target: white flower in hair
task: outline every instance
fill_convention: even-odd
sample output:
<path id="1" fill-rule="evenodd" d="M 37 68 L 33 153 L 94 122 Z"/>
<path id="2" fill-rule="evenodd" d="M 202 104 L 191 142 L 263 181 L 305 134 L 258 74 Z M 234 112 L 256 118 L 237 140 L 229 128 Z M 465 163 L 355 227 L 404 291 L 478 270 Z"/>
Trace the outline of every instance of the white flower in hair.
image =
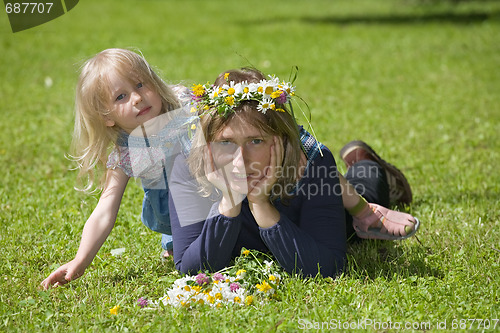
<path id="1" fill-rule="evenodd" d="M 261 92 L 264 98 L 269 98 L 274 91 L 276 90 L 277 86 L 277 84 L 271 80 L 261 80 L 259 83 L 259 87 L 258 91 Z"/>
<path id="2" fill-rule="evenodd" d="M 272 99 L 270 98 L 266 98 L 262 100 L 257 107 L 259 111 L 265 114 L 266 113 L 268 109 L 275 109 L 275 105 Z"/>
<path id="3" fill-rule="evenodd" d="M 281 89 L 284 90 L 288 97 L 293 96 L 295 92 L 295 87 L 290 84 L 290 83 L 283 81 L 280 86 L 281 86 Z"/>
<path id="4" fill-rule="evenodd" d="M 256 84 L 250 83 L 252 84 L 248 85 L 247 82 L 244 82 L 242 87 L 241 98 L 243 100 L 250 100 L 257 89 L 255 85 Z"/>
<path id="5" fill-rule="evenodd" d="M 218 104 L 218 100 L 215 98 L 219 96 L 219 90 L 216 86 L 215 88 L 210 89 L 208 95 L 210 99 L 214 101 L 214 104 L 216 105 Z"/>
<path id="6" fill-rule="evenodd" d="M 244 87 L 245 84 L 246 86 L 246 82 L 241 82 L 243 83 L 238 83 L 234 85 L 235 92 L 235 96 L 236 94 L 237 96 L 242 95 Z"/>
<path id="7" fill-rule="evenodd" d="M 250 90 L 251 93 L 256 93 L 259 86 L 259 84 L 257 83 L 251 82 L 253 83 L 248 84 L 248 86 Z"/>
<path id="8" fill-rule="evenodd" d="M 266 113 L 269 109 L 280 112 L 287 112 L 283 105 L 289 102 L 294 93 L 294 87 L 289 83 L 281 83 L 277 77 L 269 75 L 269 79 L 265 79 L 261 80 L 257 83 L 249 83 L 245 81 L 237 83 L 233 81 L 228 81 L 221 86 L 215 86 L 207 84 L 203 85 L 193 85 L 192 91 L 193 93 L 193 100 L 198 104 L 198 109 L 203 112 L 215 109 L 218 113 L 226 116 L 233 111 L 244 101 L 252 100 L 259 102 L 258 109 L 261 113 Z M 230 73 L 228 73 L 223 77 L 227 80 Z"/>
<path id="9" fill-rule="evenodd" d="M 234 92 L 230 93 L 230 89 L 231 89 L 230 85 L 226 84 L 225 83 L 222 87 L 222 89 L 220 91 L 220 96 L 225 96 L 223 97 L 230 95 L 234 95 Z M 234 85 L 234 82 L 233 83 Z"/>

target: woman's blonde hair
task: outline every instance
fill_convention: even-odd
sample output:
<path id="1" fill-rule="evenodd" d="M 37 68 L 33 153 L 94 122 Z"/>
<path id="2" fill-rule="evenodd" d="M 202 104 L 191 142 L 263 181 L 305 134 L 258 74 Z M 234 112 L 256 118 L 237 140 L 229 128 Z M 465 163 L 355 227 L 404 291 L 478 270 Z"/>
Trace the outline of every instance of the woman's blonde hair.
<path id="1" fill-rule="evenodd" d="M 239 117 L 249 125 L 258 129 L 264 134 L 281 137 L 284 149 L 284 158 L 281 171 L 271 194 L 270 201 L 279 198 L 286 201 L 292 197 L 291 193 L 295 187 L 300 176 L 298 170 L 302 152 L 302 146 L 296 121 L 285 105 L 278 106 L 286 111 L 280 112 L 269 109 L 265 114 L 257 110 L 258 102 L 251 100 L 241 102 L 227 117 L 219 113 L 216 108 L 208 111 L 202 111 L 200 124 L 201 128 L 195 135 L 193 146 L 198 148 L 193 148 L 188 158 L 188 163 L 190 170 L 200 184 L 203 195 L 209 195 L 213 188 L 206 178 L 203 158 L 204 142 L 211 143 L 216 137 L 234 117 Z M 222 72 L 215 81 L 214 85 L 219 87 L 232 81 L 236 83 L 240 82 L 257 83 L 266 78 L 261 72 L 252 68 L 241 68 Z"/>
<path id="2" fill-rule="evenodd" d="M 105 123 L 105 118 L 110 112 L 111 94 L 109 76 L 113 73 L 134 84 L 139 80 L 160 95 L 162 102 L 162 113 L 178 108 L 180 104 L 175 94 L 155 72 L 142 56 L 130 50 L 113 48 L 104 50 L 85 62 L 81 70 L 76 90 L 75 124 L 74 128 L 71 157 L 78 165 L 79 172 L 77 179 L 84 185 L 78 190 L 89 191 L 95 186 L 96 179 L 99 178 L 98 189 L 104 186 L 107 157 L 111 147 L 117 147 L 116 141 L 121 130 L 118 126 L 108 127 Z"/>

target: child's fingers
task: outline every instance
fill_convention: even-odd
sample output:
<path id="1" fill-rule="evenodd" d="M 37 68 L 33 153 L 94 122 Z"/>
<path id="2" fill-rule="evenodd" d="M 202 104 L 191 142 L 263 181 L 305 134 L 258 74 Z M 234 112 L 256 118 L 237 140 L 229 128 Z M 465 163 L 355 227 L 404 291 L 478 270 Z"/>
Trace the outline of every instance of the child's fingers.
<path id="1" fill-rule="evenodd" d="M 47 280 L 48 279 L 46 279 L 42 281 L 41 284 L 44 290 L 47 290 L 49 286 L 49 284 Z"/>
<path id="2" fill-rule="evenodd" d="M 56 271 L 49 275 L 42 283 L 43 288 L 46 290 L 50 287 L 57 287 L 57 286 L 66 284 L 68 281 L 65 279 L 64 274 L 60 274 Z"/>

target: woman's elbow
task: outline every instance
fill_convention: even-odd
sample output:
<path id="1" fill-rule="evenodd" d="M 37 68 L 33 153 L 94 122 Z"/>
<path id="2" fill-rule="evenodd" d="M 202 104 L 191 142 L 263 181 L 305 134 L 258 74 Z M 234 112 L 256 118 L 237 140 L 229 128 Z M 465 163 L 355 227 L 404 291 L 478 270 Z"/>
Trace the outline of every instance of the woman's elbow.
<path id="1" fill-rule="evenodd" d="M 321 275 L 323 277 L 330 277 L 334 278 L 339 275 L 344 271 L 347 260 L 346 253 L 340 253 L 331 257 L 324 261 L 321 261 L 325 264 L 321 266 L 321 263 L 317 263 L 316 267 L 311 267 L 309 276 L 313 277 L 317 275 Z"/>
<path id="2" fill-rule="evenodd" d="M 191 270 L 184 265 L 183 265 L 182 261 L 179 261 L 175 263 L 175 266 L 176 270 L 183 274 L 187 274 L 191 273 Z"/>

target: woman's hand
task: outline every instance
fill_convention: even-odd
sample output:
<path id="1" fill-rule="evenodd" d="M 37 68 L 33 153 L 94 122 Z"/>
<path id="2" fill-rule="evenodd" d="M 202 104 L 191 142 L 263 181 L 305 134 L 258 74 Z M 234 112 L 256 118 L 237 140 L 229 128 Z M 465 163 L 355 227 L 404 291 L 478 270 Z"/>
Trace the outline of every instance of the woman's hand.
<path id="1" fill-rule="evenodd" d="M 245 196 L 232 190 L 225 170 L 223 166 L 217 169 L 215 165 L 210 147 L 208 144 L 204 152 L 204 160 L 205 174 L 209 182 L 222 192 L 222 199 L 218 209 L 224 216 L 233 217 L 239 215 L 241 208 L 241 203 Z"/>
<path id="2" fill-rule="evenodd" d="M 275 184 L 278 178 L 278 173 L 284 171 L 281 170 L 284 156 L 283 147 L 283 139 L 274 135 L 273 139 L 274 143 L 270 148 L 270 164 L 265 170 L 264 176 L 253 188 L 249 188 L 249 192 L 247 196 L 249 202 L 258 203 L 269 202 L 269 199 L 273 185 Z"/>
<path id="3" fill-rule="evenodd" d="M 284 155 L 283 148 L 283 142 L 281 138 L 276 136 L 273 138 L 274 142 L 270 149 L 270 164 L 266 171 L 264 176 L 250 191 L 247 196 L 249 203 L 250 209 L 258 225 L 262 228 L 268 228 L 274 226 L 280 219 L 280 213 L 271 203 L 269 199 L 272 187 L 276 182 L 278 178 L 278 172 L 283 171 L 279 169 L 282 167 Z"/>
<path id="4" fill-rule="evenodd" d="M 47 277 L 41 284 L 45 290 L 51 287 L 56 287 L 67 284 L 67 283 L 80 277 L 84 274 L 86 267 L 83 267 L 74 260 L 73 260 L 61 266 Z"/>

